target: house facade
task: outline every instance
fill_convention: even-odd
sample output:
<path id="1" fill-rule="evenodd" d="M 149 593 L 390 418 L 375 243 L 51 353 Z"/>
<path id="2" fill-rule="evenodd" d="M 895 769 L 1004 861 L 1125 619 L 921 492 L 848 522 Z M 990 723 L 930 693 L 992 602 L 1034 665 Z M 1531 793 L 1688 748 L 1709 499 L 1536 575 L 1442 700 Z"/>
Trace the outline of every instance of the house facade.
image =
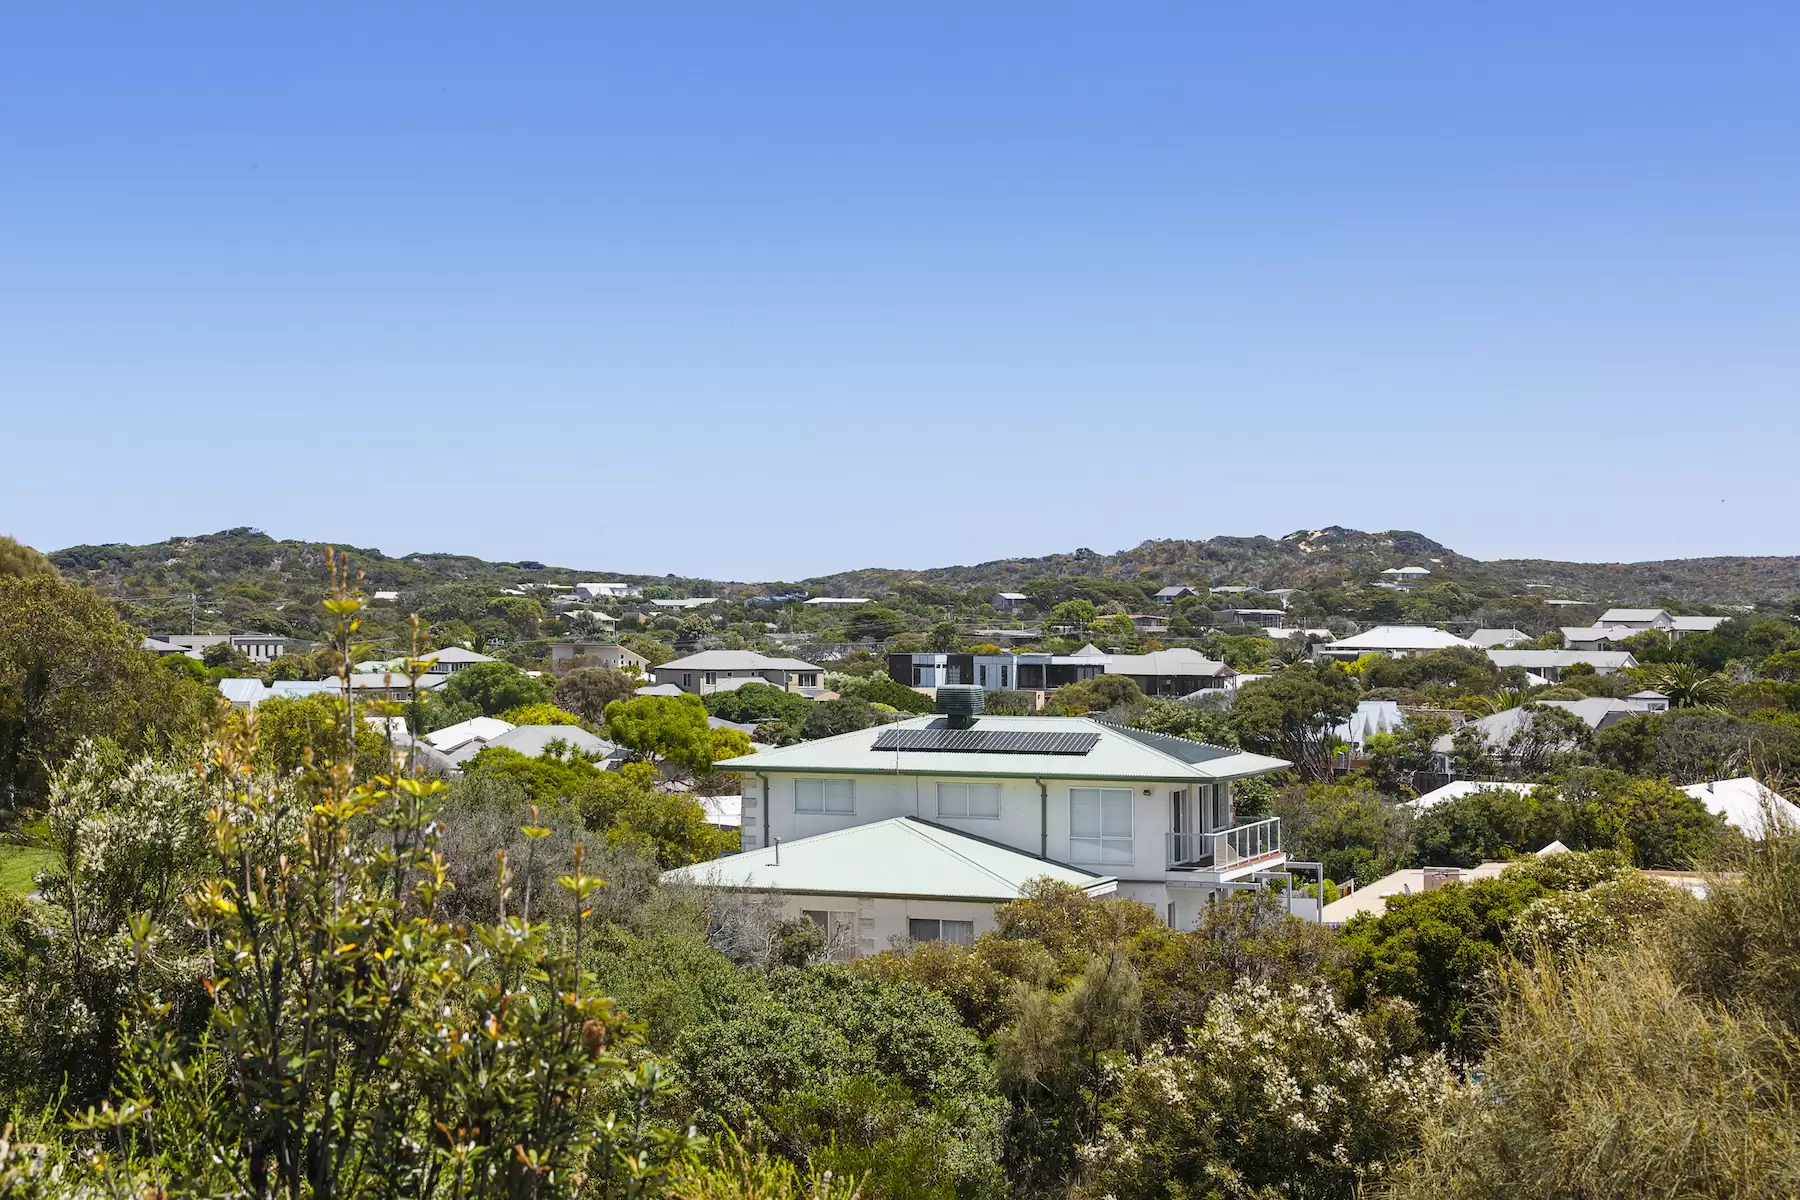
<path id="1" fill-rule="evenodd" d="M 672 685 L 687 693 L 703 695 L 737 686 L 746 681 L 764 682 L 791 692 L 804 693 L 822 690 L 823 668 L 795 659 L 770 657 L 754 651 L 712 650 L 704 651 L 649 668 L 650 677 L 656 685 Z"/>
<path id="2" fill-rule="evenodd" d="M 716 764 L 743 778 L 741 839 L 746 853 L 877 822 L 910 817 L 1053 865 L 1115 878 L 1117 894 L 1149 904 L 1176 928 L 1193 929 L 1203 909 L 1236 890 L 1261 887 L 1296 868 L 1282 849 L 1279 818 L 1238 824 L 1233 811 L 1233 783 L 1289 766 L 1277 759 L 1078 718 L 954 716 L 945 713 L 785 747 Z"/>
<path id="3" fill-rule="evenodd" d="M 584 660 L 583 665 L 644 672 L 649 660 L 616 642 L 571 640 L 552 643 L 550 647 L 552 668 L 566 667 L 576 658 Z"/>

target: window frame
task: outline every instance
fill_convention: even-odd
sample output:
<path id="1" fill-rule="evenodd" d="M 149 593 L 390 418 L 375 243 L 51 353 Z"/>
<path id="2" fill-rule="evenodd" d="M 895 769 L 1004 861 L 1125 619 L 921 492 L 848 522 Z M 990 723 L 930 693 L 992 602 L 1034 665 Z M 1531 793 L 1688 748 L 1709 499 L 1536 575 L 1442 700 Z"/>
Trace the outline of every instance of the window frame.
<path id="1" fill-rule="evenodd" d="M 1136 791 L 1132 788 L 1086 787 L 1070 787 L 1069 792 L 1069 861 L 1106 866 L 1129 866 L 1135 864 L 1135 813 Z M 1081 793 L 1092 793 L 1098 802 L 1098 827 L 1095 833 L 1078 833 L 1076 827 L 1076 805 Z M 1122 796 L 1126 819 L 1125 832 L 1107 832 L 1107 809 L 1109 797 L 1115 802 Z"/>
<path id="2" fill-rule="evenodd" d="M 939 781 L 936 786 L 936 813 L 939 819 L 968 820 L 999 820 L 1001 816 L 1002 798 L 999 783 L 979 783 L 967 781 Z M 975 788 L 992 789 L 993 809 L 991 813 L 974 811 L 973 798 Z M 960 812 L 947 810 L 945 805 L 946 788 L 954 792 L 960 788 L 962 803 Z"/>
<path id="3" fill-rule="evenodd" d="M 794 810 L 797 814 L 830 815 L 855 815 L 855 779 L 804 776 L 794 778 Z M 808 807 L 802 805 L 802 786 L 814 784 L 819 786 L 819 807 Z M 847 807 L 835 808 L 831 806 L 830 785 L 841 785 L 845 790 L 847 797 Z"/>
<path id="4" fill-rule="evenodd" d="M 909 941 L 914 943 L 927 942 L 943 942 L 956 945 L 969 946 L 974 944 L 974 921 L 949 918 L 927 917 L 909 917 L 907 921 Z M 930 925 L 935 927 L 935 932 L 930 937 L 920 937 L 915 932 L 915 926 Z M 958 926 L 958 934 L 966 934 L 966 940 L 961 937 L 945 937 L 945 926 Z"/>

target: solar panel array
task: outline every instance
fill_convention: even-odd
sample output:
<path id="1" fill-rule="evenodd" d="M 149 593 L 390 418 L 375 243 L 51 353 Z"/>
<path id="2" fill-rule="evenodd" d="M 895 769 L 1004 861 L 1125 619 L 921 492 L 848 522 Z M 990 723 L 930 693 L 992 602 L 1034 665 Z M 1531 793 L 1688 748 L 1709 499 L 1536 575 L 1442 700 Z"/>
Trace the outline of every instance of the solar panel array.
<path id="1" fill-rule="evenodd" d="M 1100 735 L 1091 733 L 1015 731 L 969 729 L 926 728 L 922 729 L 891 729 L 881 732 L 873 744 L 873 750 L 1018 754 L 1086 755 L 1100 740 Z"/>

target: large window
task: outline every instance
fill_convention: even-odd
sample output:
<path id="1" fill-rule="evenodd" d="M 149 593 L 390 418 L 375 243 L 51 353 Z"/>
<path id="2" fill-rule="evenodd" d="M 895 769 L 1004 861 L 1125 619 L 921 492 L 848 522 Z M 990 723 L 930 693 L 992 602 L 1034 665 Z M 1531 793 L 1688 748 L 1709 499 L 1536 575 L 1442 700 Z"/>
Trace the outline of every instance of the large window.
<path id="1" fill-rule="evenodd" d="M 1129 789 L 1101 788 L 1070 788 L 1070 857 L 1072 861 L 1113 865 L 1130 865 L 1133 861 L 1133 792 Z"/>
<path id="2" fill-rule="evenodd" d="M 795 808 L 797 812 L 850 814 L 854 812 L 854 782 L 850 780 L 822 779 L 800 779 L 795 781 Z"/>
<path id="3" fill-rule="evenodd" d="M 854 911 L 802 910 L 802 917 L 815 925 L 825 933 L 827 942 L 826 957 L 832 962 L 844 962 L 857 956 L 858 942 L 856 929 L 857 915 Z"/>
<path id="4" fill-rule="evenodd" d="M 938 783 L 937 788 L 937 813 L 940 818 L 977 818 L 994 819 L 1000 816 L 1000 796 L 999 785 L 994 783 Z"/>
<path id="5" fill-rule="evenodd" d="M 914 942 L 941 941 L 964 946 L 972 945 L 974 941 L 973 921 L 929 919 L 908 919 L 908 936 Z"/>

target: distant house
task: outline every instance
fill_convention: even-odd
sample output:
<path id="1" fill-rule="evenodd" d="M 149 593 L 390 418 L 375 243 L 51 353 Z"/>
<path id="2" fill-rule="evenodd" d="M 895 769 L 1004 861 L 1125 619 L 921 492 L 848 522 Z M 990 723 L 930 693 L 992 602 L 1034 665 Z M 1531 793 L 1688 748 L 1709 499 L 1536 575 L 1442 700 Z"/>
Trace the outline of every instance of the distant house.
<path id="1" fill-rule="evenodd" d="M 1560 627 L 1566 650 L 1610 651 L 1615 649 L 1615 644 L 1644 631 L 1630 626 L 1597 624 L 1592 626 Z"/>
<path id="2" fill-rule="evenodd" d="M 1381 573 L 1381 582 L 1387 586 L 1408 589 L 1422 582 L 1433 573 L 1427 568 L 1416 566 L 1405 567 L 1385 569 Z"/>
<path id="3" fill-rule="evenodd" d="M 179 654 L 197 660 L 201 659 L 206 648 L 229 640 L 229 635 L 151 635 L 141 639 L 140 648 L 163 657 Z"/>
<path id="4" fill-rule="evenodd" d="M 835 597 L 822 596 L 806 599 L 805 604 L 811 606 L 850 606 L 870 603 L 869 598 Z"/>
<path id="5" fill-rule="evenodd" d="M 1278 626 L 1285 617 L 1285 611 L 1281 609 L 1241 608 L 1223 608 L 1212 611 L 1213 624 L 1220 626 L 1244 625 L 1261 627 Z"/>
<path id="6" fill-rule="evenodd" d="M 1484 628 L 1473 631 L 1468 640 L 1478 647 L 1486 649 L 1497 648 L 1512 648 L 1531 639 L 1530 635 L 1513 628 Z"/>
<path id="7" fill-rule="evenodd" d="M 1643 712 L 1666 712 L 1669 708 L 1669 698 L 1662 693 L 1647 689 L 1629 694 L 1625 699 Z"/>
<path id="8" fill-rule="evenodd" d="M 1367 753 L 1368 739 L 1375 734 L 1396 733 L 1405 723 L 1405 718 L 1400 709 L 1398 702 L 1389 700 L 1371 701 L 1358 701 L 1357 710 L 1334 730 L 1335 737 L 1346 745 L 1350 756 L 1359 757 Z"/>
<path id="9" fill-rule="evenodd" d="M 819 666 L 795 659 L 770 657 L 754 651 L 707 650 L 648 669 L 651 677 L 657 685 L 673 685 L 688 693 L 706 695 L 720 689 L 720 682 L 734 679 L 761 681 L 794 693 L 820 690 L 823 671 Z"/>
<path id="10" fill-rule="evenodd" d="M 384 590 L 373 592 L 370 597 L 373 602 L 397 603 L 400 598 L 400 593 L 396 590 Z"/>
<path id="11" fill-rule="evenodd" d="M 1580 700 L 1548 700 L 1536 702 L 1535 706 L 1560 708 L 1572 713 L 1597 732 L 1608 728 L 1622 720 L 1641 715 L 1645 710 L 1627 701 L 1608 697 L 1593 697 Z M 1464 730 L 1474 730 L 1490 748 L 1497 751 L 1504 750 L 1513 737 L 1523 729 L 1530 714 L 1526 707 L 1514 707 L 1464 725 Z M 1446 734 L 1433 744 L 1433 752 L 1439 756 L 1443 774 L 1452 775 L 1450 757 L 1454 752 L 1454 734 Z"/>
<path id="12" fill-rule="evenodd" d="M 1597 675 L 1609 675 L 1621 670 L 1637 666 L 1637 661 L 1631 653 L 1621 651 L 1531 650 L 1487 650 L 1487 656 L 1500 669 L 1517 666 L 1552 683 L 1559 681 L 1569 667 L 1579 664 L 1591 666 Z"/>
<path id="13" fill-rule="evenodd" d="M 458 750 L 472 742 L 484 745 L 493 739 L 516 728 L 512 723 L 493 717 L 479 716 L 424 734 L 422 739 L 436 749 L 447 754 Z"/>
<path id="14" fill-rule="evenodd" d="M 431 660 L 431 665 L 428 669 L 429 673 L 435 675 L 448 675 L 476 664 L 497 661 L 490 657 L 459 646 L 452 646 L 428 652 L 421 657 Z"/>
<path id="15" fill-rule="evenodd" d="M 1724 817 L 1726 822 L 1754 839 L 1761 840 L 1770 832 L 1770 822 L 1789 833 L 1800 832 L 1800 808 L 1752 777 L 1740 777 L 1685 786 L 1682 790 L 1706 804 L 1709 810 Z"/>
<path id="16" fill-rule="evenodd" d="M 995 595 L 992 601 L 992 605 L 998 612 L 1013 612 L 1031 603 L 1030 597 L 1026 594 L 1013 592 L 1002 592 Z"/>
<path id="17" fill-rule="evenodd" d="M 234 650 L 256 663 L 267 663 L 285 654 L 308 654 L 313 648 L 313 643 L 304 639 L 261 633 L 232 634 L 229 639 Z"/>
<path id="18" fill-rule="evenodd" d="M 1198 596 L 1199 592 L 1191 587 L 1176 585 L 1164 586 L 1154 594 L 1154 598 L 1159 604 L 1170 605 L 1183 598 Z"/>
<path id="19" fill-rule="evenodd" d="M 552 670 L 566 666 L 575 658 L 584 659 L 587 666 L 643 670 L 648 667 L 648 660 L 635 652 L 614 642 L 570 640 L 553 642 L 550 647 Z"/>
<path id="20" fill-rule="evenodd" d="M 1208 659 L 1196 649 L 1178 648 L 1137 655 L 1112 655 L 1105 658 L 1105 673 L 1130 677 L 1146 696 L 1170 698 L 1184 697 L 1199 692 L 1229 688 L 1238 673 L 1222 662 Z"/>
<path id="21" fill-rule="evenodd" d="M 651 606 L 668 609 L 694 609 L 709 606 L 719 602 L 719 597 L 685 597 L 680 598 L 652 599 L 648 601 Z"/>
<path id="22" fill-rule="evenodd" d="M 218 688 L 222 696 L 237 708 L 253 708 L 265 700 L 302 698 L 316 694 L 342 694 L 341 682 L 335 679 L 311 681 L 278 681 L 266 685 L 258 678 L 227 678 L 219 681 Z"/>
<path id="23" fill-rule="evenodd" d="M 1162 614 L 1137 613 L 1128 615 L 1128 619 L 1132 622 L 1134 629 L 1141 634 L 1157 634 L 1166 633 L 1169 628 L 1168 618 Z"/>
<path id="24" fill-rule="evenodd" d="M 469 740 L 447 753 L 450 763 L 457 769 L 485 749 L 507 749 L 532 758 L 541 757 L 555 744 L 588 758 L 603 769 L 614 769 L 624 758 L 624 751 L 576 725 L 526 725 L 514 727 L 486 740 Z"/>
<path id="25" fill-rule="evenodd" d="M 1321 661 L 1352 661 L 1368 654 L 1379 654 L 1391 657 L 1403 657 L 1429 651 L 1453 648 L 1474 648 L 1475 643 L 1434 627 L 1418 625 L 1390 625 L 1377 627 L 1366 632 L 1312 647 L 1314 658 Z"/>
<path id="26" fill-rule="evenodd" d="M 350 687 L 353 698 L 369 698 L 405 700 L 411 697 L 412 684 L 405 672 L 380 671 L 376 672 L 355 672 L 350 675 Z M 427 672 L 419 678 L 417 686 L 421 692 L 434 691 L 448 682 L 449 672 L 433 673 Z M 338 680 L 327 680 L 334 687 L 342 687 Z"/>
<path id="27" fill-rule="evenodd" d="M 572 589 L 575 594 L 586 600 L 593 600 L 605 598 L 623 598 L 641 595 L 642 587 L 621 582 L 601 581 L 576 582 Z"/>
<path id="28" fill-rule="evenodd" d="M 1677 641 L 1691 633 L 1712 632 L 1730 618 L 1705 616 L 1677 616 L 1672 618 L 1669 634 L 1671 641 Z"/>
<path id="29" fill-rule="evenodd" d="M 1638 631 L 1653 629 L 1669 629 L 1673 624 L 1674 618 L 1665 610 L 1658 608 L 1649 609 L 1639 608 L 1612 608 L 1603 613 L 1595 624 L 1605 626 L 1622 626 Z"/>

